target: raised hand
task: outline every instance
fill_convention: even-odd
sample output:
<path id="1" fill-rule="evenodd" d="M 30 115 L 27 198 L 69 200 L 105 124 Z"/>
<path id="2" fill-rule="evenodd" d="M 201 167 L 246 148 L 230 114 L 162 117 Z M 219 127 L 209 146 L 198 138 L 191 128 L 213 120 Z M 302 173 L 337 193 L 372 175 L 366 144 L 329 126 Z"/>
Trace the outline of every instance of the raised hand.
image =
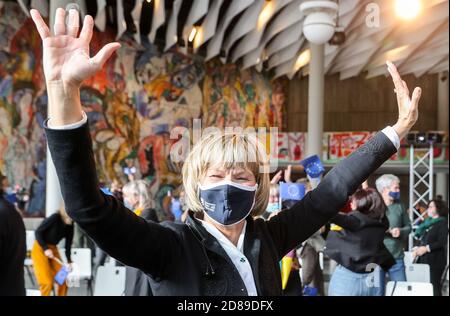
<path id="1" fill-rule="evenodd" d="M 58 8 L 55 15 L 54 36 L 51 36 L 50 31 L 38 11 L 34 9 L 30 11 L 33 20 L 41 37 L 43 45 L 43 60 L 44 72 L 47 82 L 61 81 L 66 84 L 80 86 L 82 81 L 92 76 L 99 71 L 110 56 L 120 47 L 120 43 L 111 43 L 104 46 L 94 57 L 90 58 L 89 51 L 89 45 L 92 38 L 94 22 L 92 17 L 88 15 L 85 17 L 82 29 L 78 37 L 79 25 L 79 16 L 78 11 L 73 9 L 69 11 L 68 27 L 66 27 L 65 22 L 66 13 L 64 9 Z"/>
<path id="2" fill-rule="evenodd" d="M 286 169 L 284 171 L 284 179 L 286 183 L 290 183 L 292 182 L 291 178 L 292 170 L 292 165 L 288 165 Z"/>
<path id="3" fill-rule="evenodd" d="M 42 40 L 43 46 L 43 63 L 49 101 L 48 114 L 50 119 L 49 126 L 54 127 L 80 122 L 82 118 L 82 109 L 79 92 L 82 82 L 92 76 L 101 69 L 110 56 L 120 47 L 120 43 L 111 43 L 104 46 L 94 57 L 90 58 L 89 45 L 92 38 L 94 22 L 92 17 L 87 15 L 84 20 L 83 27 L 79 35 L 79 15 L 77 10 L 69 10 L 68 27 L 65 23 L 66 13 L 64 9 L 58 8 L 55 14 L 54 36 L 52 36 L 48 27 L 37 10 L 31 10 L 30 13 Z"/>
<path id="4" fill-rule="evenodd" d="M 390 74 L 393 80 L 395 87 L 395 92 L 397 96 L 397 100 L 399 113 L 398 121 L 393 127 L 401 139 L 405 137 L 417 121 L 418 119 L 418 106 L 422 91 L 421 88 L 417 87 L 414 89 L 411 99 L 410 97 L 410 93 L 406 82 L 402 80 L 395 65 L 392 62 L 388 61 L 386 63 Z"/>
<path id="5" fill-rule="evenodd" d="M 271 184 L 278 184 L 278 183 L 280 180 L 282 176 L 282 172 L 284 171 L 281 170 L 277 172 L 271 180 L 271 182 L 270 180 Z"/>

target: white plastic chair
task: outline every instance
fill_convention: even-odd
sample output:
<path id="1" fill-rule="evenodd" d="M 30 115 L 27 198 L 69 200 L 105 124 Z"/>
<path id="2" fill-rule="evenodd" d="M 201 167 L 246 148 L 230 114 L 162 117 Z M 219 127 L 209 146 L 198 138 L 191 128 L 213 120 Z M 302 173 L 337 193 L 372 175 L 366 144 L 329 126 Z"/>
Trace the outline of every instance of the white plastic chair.
<path id="1" fill-rule="evenodd" d="M 414 263 L 414 261 L 413 257 L 412 252 L 409 251 L 405 251 L 404 254 L 404 262 L 405 266 L 406 266 L 410 265 Z"/>
<path id="2" fill-rule="evenodd" d="M 386 296 L 433 296 L 433 286 L 431 283 L 417 282 L 399 282 L 391 281 L 387 283 L 386 290 Z"/>
<path id="3" fill-rule="evenodd" d="M 68 274 L 68 279 L 74 282 L 86 280 L 87 282 L 87 289 L 89 294 L 92 295 L 92 256 L 90 248 L 72 248 L 71 251 L 72 267 L 72 271 Z M 65 255 L 65 249 L 60 249 L 60 255 L 64 262 L 67 262 L 67 259 Z"/>
<path id="4" fill-rule="evenodd" d="M 26 249 L 27 251 L 31 251 L 35 241 L 35 231 L 27 230 L 26 233 Z"/>
<path id="5" fill-rule="evenodd" d="M 96 277 L 95 279 L 94 296 L 123 296 L 125 289 L 126 271 L 125 267 L 100 266 L 97 271 Z"/>
<path id="6" fill-rule="evenodd" d="M 27 256 L 24 261 L 24 267 L 33 286 L 35 286 L 35 283 L 33 274 L 31 270 L 33 266 L 33 262 L 31 258 L 31 251 L 35 241 L 35 231 L 30 230 L 26 230 L 26 246 Z"/>
<path id="7" fill-rule="evenodd" d="M 411 264 L 405 266 L 406 278 L 407 282 L 419 282 L 430 283 L 430 268 L 428 264 Z"/>
<path id="8" fill-rule="evenodd" d="M 26 296 L 41 296 L 41 292 L 39 290 L 27 289 L 26 290 Z"/>

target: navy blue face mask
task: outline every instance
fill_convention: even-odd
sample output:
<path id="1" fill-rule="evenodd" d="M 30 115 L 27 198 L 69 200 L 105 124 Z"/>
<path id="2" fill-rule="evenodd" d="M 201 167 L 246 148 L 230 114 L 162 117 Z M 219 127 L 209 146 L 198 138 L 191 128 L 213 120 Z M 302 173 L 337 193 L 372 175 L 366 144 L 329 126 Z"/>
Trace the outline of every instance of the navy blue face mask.
<path id="1" fill-rule="evenodd" d="M 396 201 L 400 200 L 400 192 L 394 192 L 390 191 L 389 194 L 389 196 L 393 198 Z"/>
<path id="2" fill-rule="evenodd" d="M 245 219 L 249 215 L 253 208 L 255 201 L 255 197 L 257 186 L 247 186 L 227 181 L 222 181 L 211 185 L 205 186 L 199 185 L 199 197 L 206 215 L 219 224 L 226 226 L 235 224 Z"/>

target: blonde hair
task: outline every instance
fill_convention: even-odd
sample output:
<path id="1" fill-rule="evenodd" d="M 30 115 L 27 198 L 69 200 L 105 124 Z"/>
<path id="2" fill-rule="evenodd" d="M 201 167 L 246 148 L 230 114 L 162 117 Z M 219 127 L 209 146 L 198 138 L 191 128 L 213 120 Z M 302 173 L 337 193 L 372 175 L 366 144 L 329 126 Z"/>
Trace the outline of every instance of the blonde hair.
<path id="1" fill-rule="evenodd" d="M 189 154 L 182 168 L 183 182 L 185 190 L 185 198 L 188 209 L 195 212 L 202 212 L 203 208 L 198 196 L 199 184 L 210 166 L 219 166 L 228 170 L 234 168 L 243 168 L 252 172 L 258 185 L 255 197 L 255 203 L 251 215 L 258 216 L 264 212 L 268 204 L 270 183 L 268 171 L 269 171 L 269 162 L 264 145 L 259 142 L 255 136 L 245 132 L 239 133 L 222 133 L 218 132 L 205 135 L 200 140 L 193 148 Z"/>
<path id="2" fill-rule="evenodd" d="M 277 184 L 270 184 L 270 191 L 269 196 L 279 196 L 279 185 Z"/>

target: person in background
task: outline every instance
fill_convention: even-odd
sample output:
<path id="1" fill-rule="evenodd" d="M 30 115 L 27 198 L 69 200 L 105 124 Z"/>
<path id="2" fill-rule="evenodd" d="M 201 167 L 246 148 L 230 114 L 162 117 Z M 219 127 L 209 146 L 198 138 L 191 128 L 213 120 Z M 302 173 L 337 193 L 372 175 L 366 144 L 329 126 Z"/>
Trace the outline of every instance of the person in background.
<path id="1" fill-rule="evenodd" d="M 142 180 L 138 180 L 127 183 L 123 188 L 123 194 L 125 205 L 137 215 L 148 221 L 151 221 L 157 223 L 159 222 L 156 212 L 152 207 L 154 203 L 152 196 L 150 193 L 149 188 L 146 182 Z M 152 296 L 152 293 L 148 277 L 140 270 L 132 267 L 126 266 L 125 296 Z"/>
<path id="2" fill-rule="evenodd" d="M 38 167 L 34 167 L 32 171 L 32 177 L 33 179 L 30 186 L 30 198 L 29 203 L 27 209 L 27 215 L 29 216 L 44 217 L 45 205 L 45 200 L 46 196 L 45 191 L 46 189 L 45 164 L 43 168 L 40 162 Z"/>
<path id="3" fill-rule="evenodd" d="M 116 178 L 114 181 L 113 179 L 110 190 L 114 196 L 115 197 L 121 202 L 123 203 L 123 195 L 121 186 L 118 180 Z"/>
<path id="4" fill-rule="evenodd" d="M 170 209 L 173 216 L 175 222 L 182 222 L 183 208 L 182 203 L 181 192 L 182 192 L 181 188 L 177 188 L 177 189 L 171 192 L 170 193 L 171 198 Z"/>
<path id="5" fill-rule="evenodd" d="M 4 186 L 0 185 L 0 296 L 25 296 L 24 273 L 24 262 L 26 255 L 26 236 L 24 223 L 20 215 L 16 210 L 14 206 L 7 201 L 4 196 Z M 0 173 L 0 184 L 5 184 L 4 176 Z"/>
<path id="6" fill-rule="evenodd" d="M 325 227 L 323 227 L 316 232 L 307 240 L 302 245 L 302 246 L 297 253 L 301 260 L 302 272 L 301 277 L 304 286 L 317 289 L 317 295 L 321 296 L 325 296 L 324 287 L 324 282 L 323 273 L 320 265 L 319 254 L 323 249 L 325 245 L 325 241 L 321 234 Z M 307 178 L 301 178 L 295 182 L 305 185 L 306 191 L 305 189 L 306 194 L 312 190 L 312 186 L 310 182 Z"/>
<path id="7" fill-rule="evenodd" d="M 419 241 L 419 246 L 413 249 L 413 258 L 418 257 L 417 263 L 427 264 L 430 266 L 431 282 L 433 286 L 435 296 L 442 296 L 442 288 L 441 279 L 446 267 L 448 257 L 446 251 L 448 236 L 448 209 L 445 203 L 441 200 L 433 200 L 429 202 L 427 210 L 428 218 L 422 223 L 418 227 L 415 232 L 415 236 Z"/>
<path id="8" fill-rule="evenodd" d="M 154 203 L 154 200 L 150 193 L 149 188 L 147 184 L 144 180 L 136 180 L 128 183 L 122 188 L 124 202 L 124 206 L 135 213 L 137 215 L 146 219 L 147 220 L 151 220 L 155 222 L 159 222 L 156 211 L 153 207 Z"/>
<path id="9" fill-rule="evenodd" d="M 409 217 L 403 205 L 400 201 L 400 182 L 399 178 L 391 174 L 384 174 L 376 180 L 376 187 L 387 207 L 386 215 L 389 222 L 389 228 L 386 233 L 384 244 L 396 260 L 396 264 L 390 268 L 387 272 L 391 281 L 406 281 L 406 277 L 404 261 L 404 252 L 409 234 L 410 234 L 412 229 Z M 383 287 L 379 289 L 384 293 L 385 275 L 384 271 L 379 271 L 382 273 L 380 281 Z"/>
<path id="10" fill-rule="evenodd" d="M 261 217 L 267 220 L 273 214 L 275 214 L 280 211 L 279 194 L 279 185 L 277 184 L 272 183 L 270 184 L 269 193 L 269 198 L 268 205 L 265 212 L 263 213 Z"/>
<path id="11" fill-rule="evenodd" d="M 13 189 L 10 185 L 8 178 L 6 176 L 2 176 L 0 177 L 1 181 L 0 185 L 1 185 L 3 193 L 2 194 L 3 198 L 15 207 L 17 211 L 17 202 L 18 202 L 16 194 Z"/>
<path id="12" fill-rule="evenodd" d="M 324 252 L 338 264 L 330 280 L 328 296 L 381 296 L 379 277 L 381 269 L 387 270 L 395 264 L 395 260 L 383 243 L 385 232 L 389 226 L 386 214 L 386 207 L 380 194 L 374 189 L 360 190 L 352 196 L 352 213 L 345 215 L 340 213 L 331 221 L 344 229 L 337 231 L 331 231 L 328 236 Z"/>
<path id="13" fill-rule="evenodd" d="M 74 231 L 73 222 L 67 214 L 64 206 L 62 206 L 59 211 L 44 220 L 35 231 L 36 240 L 31 251 L 31 257 L 33 261 L 35 275 L 42 296 L 49 296 L 53 289 L 54 283 L 54 279 L 57 273 L 61 268 L 61 264 L 57 261 L 62 261 L 57 246 L 62 239 L 65 239 L 65 254 L 70 267 L 71 262 L 71 250 Z M 67 296 L 67 285 L 65 282 L 63 285 L 58 285 L 57 296 Z"/>

